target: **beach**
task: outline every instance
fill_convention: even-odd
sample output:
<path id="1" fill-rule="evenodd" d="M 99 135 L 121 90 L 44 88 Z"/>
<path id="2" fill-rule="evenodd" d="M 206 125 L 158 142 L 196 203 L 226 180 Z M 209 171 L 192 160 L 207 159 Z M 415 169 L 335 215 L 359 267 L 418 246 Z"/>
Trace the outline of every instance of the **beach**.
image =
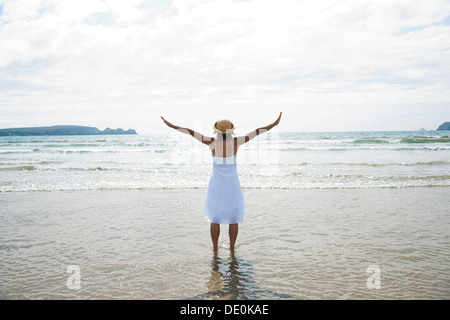
<path id="1" fill-rule="evenodd" d="M 303 300 L 450 300 L 450 1 L 284 1 L 140 0 L 134 1 L 0 0 L 0 182 L 0 300 L 156 300 L 156 308 L 147 307 L 145 315 L 212 316 L 216 304 L 215 315 L 249 315 L 258 307 L 269 306 L 268 318 L 283 318 L 279 312 L 306 317 Z M 217 222 L 222 223 L 217 246 Z"/>
<path id="2" fill-rule="evenodd" d="M 417 187 L 408 188 L 331 189 L 244 189 L 245 207 L 245 220 L 240 226 L 235 256 L 229 254 L 227 225 L 222 225 L 218 256 L 213 256 L 208 224 L 203 219 L 203 209 L 207 189 L 89 190 L 46 192 L 0 192 L 0 299 L 7 299 L 450 299 L 450 225 L 448 187 Z"/>
<path id="3" fill-rule="evenodd" d="M 284 133 L 274 130 L 256 138 L 239 149 L 236 159 L 239 178 L 244 193 L 245 213 L 244 222 L 240 224 L 235 255 L 229 254 L 227 225 L 222 225 L 218 256 L 213 255 L 208 223 L 203 220 L 208 183 L 212 172 L 212 161 L 210 149 L 178 131 L 168 135 L 124 135 L 0 137 L 0 299 L 325 299 L 450 299 L 450 217 L 449 213 L 450 161 L 450 131 Z"/>

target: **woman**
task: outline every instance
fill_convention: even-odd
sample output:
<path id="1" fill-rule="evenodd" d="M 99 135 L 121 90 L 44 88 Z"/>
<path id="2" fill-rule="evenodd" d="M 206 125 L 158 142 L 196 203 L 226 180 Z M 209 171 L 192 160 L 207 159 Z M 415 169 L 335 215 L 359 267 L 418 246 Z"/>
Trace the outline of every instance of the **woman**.
<path id="1" fill-rule="evenodd" d="M 210 230 L 214 253 L 217 254 L 218 250 L 218 240 L 220 232 L 220 224 L 229 224 L 230 250 L 233 254 L 238 231 L 238 223 L 243 222 L 244 212 L 244 202 L 243 195 L 236 169 L 236 157 L 238 148 L 260 134 L 266 132 L 279 124 L 282 113 L 281 111 L 276 121 L 269 125 L 257 129 L 243 136 L 233 137 L 234 125 L 230 120 L 221 120 L 216 122 L 213 127 L 215 132 L 217 133 L 216 138 L 204 136 L 194 130 L 177 126 L 170 123 L 161 116 L 162 120 L 171 128 L 190 135 L 199 141 L 209 146 L 211 150 L 213 159 L 213 173 L 210 179 L 205 207 L 205 220 L 211 223 Z"/>

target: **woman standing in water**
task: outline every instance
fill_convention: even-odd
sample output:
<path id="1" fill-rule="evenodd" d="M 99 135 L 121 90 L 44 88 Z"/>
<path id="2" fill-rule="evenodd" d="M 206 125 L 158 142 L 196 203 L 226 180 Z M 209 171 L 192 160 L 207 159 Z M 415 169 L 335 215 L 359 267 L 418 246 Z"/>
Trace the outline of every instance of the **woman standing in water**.
<path id="1" fill-rule="evenodd" d="M 209 146 L 211 150 L 213 159 L 213 173 L 209 183 L 204 216 L 206 221 L 211 222 L 210 230 L 214 253 L 217 254 L 218 250 L 218 242 L 220 231 L 220 224 L 229 224 L 230 251 L 233 253 L 238 231 L 238 223 L 243 222 L 244 212 L 244 202 L 243 195 L 239 179 L 237 174 L 236 159 L 238 148 L 260 134 L 266 132 L 279 124 L 282 113 L 281 111 L 276 121 L 269 125 L 257 129 L 243 136 L 235 137 L 232 135 L 235 128 L 233 123 L 228 120 L 220 120 L 216 122 L 213 127 L 217 137 L 207 137 L 191 129 L 180 127 L 172 124 L 166 120 L 161 116 L 162 120 L 170 127 L 181 132 L 188 134 L 204 144 Z"/>

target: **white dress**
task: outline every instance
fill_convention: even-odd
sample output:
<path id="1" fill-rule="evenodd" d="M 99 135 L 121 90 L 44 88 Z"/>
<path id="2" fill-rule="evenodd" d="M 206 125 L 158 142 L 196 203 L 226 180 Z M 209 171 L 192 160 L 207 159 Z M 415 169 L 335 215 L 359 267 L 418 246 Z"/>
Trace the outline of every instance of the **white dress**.
<path id="1" fill-rule="evenodd" d="M 204 215 L 205 220 L 212 223 L 223 224 L 233 224 L 242 222 L 244 217 L 244 201 L 243 194 L 237 172 L 236 155 L 229 157 L 219 157 L 213 156 L 213 172 L 209 183 Z"/>

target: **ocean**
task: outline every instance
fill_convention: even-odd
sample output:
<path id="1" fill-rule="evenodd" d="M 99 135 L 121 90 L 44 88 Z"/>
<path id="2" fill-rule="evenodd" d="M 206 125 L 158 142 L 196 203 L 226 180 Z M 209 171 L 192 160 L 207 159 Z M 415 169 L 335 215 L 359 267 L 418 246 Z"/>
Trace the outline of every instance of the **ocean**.
<path id="1" fill-rule="evenodd" d="M 239 299 L 450 299 L 450 132 L 434 131 L 399 132 L 282 133 L 273 131 L 255 138 L 238 151 L 237 166 L 245 203 L 245 217 L 239 228 L 235 254 L 230 254 L 227 225 L 222 225 L 218 255 L 213 255 L 208 223 L 203 220 L 203 211 L 212 164 L 210 149 L 190 137 L 175 131 L 166 135 L 64 136 L 0 137 L 0 299 Z"/>
<path id="2" fill-rule="evenodd" d="M 289 133 L 267 132 L 239 149 L 237 160 L 242 188 L 261 189 L 386 188 L 440 186 L 450 186 L 450 131 L 418 131 L 414 132 L 385 132 Z M 176 189 L 206 188 L 212 170 L 210 149 L 188 136 L 178 132 L 168 135 L 54 136 L 13 137 L 0 137 L 0 192 L 83 190 Z"/>

